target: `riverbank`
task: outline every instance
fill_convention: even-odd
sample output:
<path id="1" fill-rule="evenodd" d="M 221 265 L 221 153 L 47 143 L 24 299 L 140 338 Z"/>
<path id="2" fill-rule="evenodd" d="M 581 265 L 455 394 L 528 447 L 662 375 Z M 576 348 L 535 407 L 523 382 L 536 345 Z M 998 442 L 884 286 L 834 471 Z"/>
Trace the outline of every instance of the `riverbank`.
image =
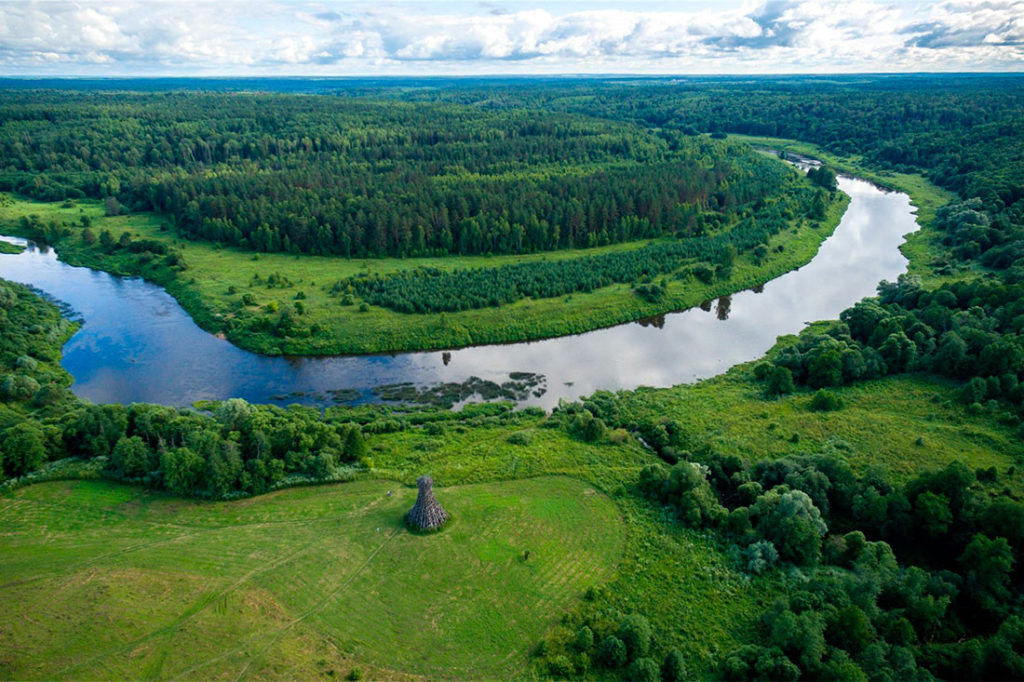
<path id="1" fill-rule="evenodd" d="M 268 355 L 336 355 L 446 349 L 475 345 L 519 342 L 576 334 L 691 308 L 709 300 L 759 286 L 810 261 L 841 220 L 850 199 L 838 192 L 826 209 L 826 219 L 816 222 L 794 218 L 792 228 L 772 237 L 762 258 L 749 253 L 738 254 L 728 277 L 706 283 L 690 275 L 680 280 L 667 272 L 652 277 L 664 290 L 658 301 L 638 297 L 631 284 L 617 284 L 586 293 L 543 299 L 524 299 L 508 305 L 442 314 L 406 314 L 338 297 L 331 289 L 337 281 L 358 274 L 385 274 L 425 267 L 444 269 L 501 267 L 508 264 L 562 260 L 639 249 L 649 240 L 596 248 L 515 256 L 388 259 L 359 259 L 255 253 L 174 238 L 160 215 L 145 213 L 107 217 L 99 202 L 80 201 L 72 205 L 14 199 L 0 207 L 0 227 L 7 233 L 30 237 L 20 218 L 36 214 L 41 224 L 69 225 L 68 234 L 54 241 L 62 261 L 125 276 L 138 276 L 164 287 L 205 331 L 222 335 L 240 348 Z M 178 253 L 185 268 L 170 266 L 167 259 L 121 249 L 105 248 L 98 239 L 91 243 L 83 239 L 85 221 L 94 236 L 108 230 L 115 244 L 126 234 L 133 240 L 153 240 Z M 283 312 L 288 311 L 291 328 L 283 335 L 279 323 Z M 267 320 L 261 328 L 251 324 L 253 316 Z"/>
<path id="2" fill-rule="evenodd" d="M 942 233 L 933 228 L 933 221 L 937 210 L 948 203 L 960 200 L 954 193 L 937 186 L 919 174 L 898 173 L 880 170 L 865 163 L 861 156 L 840 156 L 829 152 L 814 144 L 783 138 L 730 134 L 730 138 L 758 146 L 810 157 L 819 160 L 840 172 L 862 178 L 886 189 L 903 192 L 909 195 L 912 203 L 918 210 L 917 219 L 922 229 L 909 237 L 899 250 L 909 259 L 908 274 L 919 277 L 925 286 L 934 287 L 946 283 L 976 276 L 979 271 L 963 266 L 958 267 L 949 261 L 947 250 L 941 244 Z"/>

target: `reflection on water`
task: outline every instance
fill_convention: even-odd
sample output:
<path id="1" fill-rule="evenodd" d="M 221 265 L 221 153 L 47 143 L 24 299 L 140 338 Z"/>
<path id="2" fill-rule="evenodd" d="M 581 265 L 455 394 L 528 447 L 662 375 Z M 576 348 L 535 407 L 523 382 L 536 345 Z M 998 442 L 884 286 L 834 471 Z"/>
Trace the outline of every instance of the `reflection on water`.
<path id="1" fill-rule="evenodd" d="M 727 321 L 729 317 L 732 297 L 727 295 L 719 298 L 716 303 L 716 318 L 720 321 Z"/>
<path id="2" fill-rule="evenodd" d="M 169 295 L 155 285 L 62 264 L 52 252 L 31 246 L 20 255 L 0 255 L 0 277 L 33 285 L 71 306 L 85 321 L 84 327 L 65 345 L 63 365 L 75 377 L 75 393 L 96 402 L 155 402 L 182 406 L 201 399 L 220 399 L 236 396 L 255 402 L 329 403 L 336 399 L 375 400 L 373 388 L 397 384 L 463 384 L 471 378 L 503 385 L 515 371 L 545 375 L 548 389 L 540 396 L 531 391 L 520 403 L 552 407 L 561 398 L 575 398 L 598 390 L 673 385 L 719 374 L 735 364 L 760 357 L 780 335 L 798 332 L 809 321 L 833 318 L 861 297 L 873 295 L 880 279 L 896 279 L 907 263 L 898 250 L 903 235 L 917 229 L 907 195 L 886 192 L 858 179 L 840 178 L 840 188 L 853 198 L 842 222 L 811 263 L 766 284 L 760 292 L 750 291 L 704 303 L 699 308 L 575 336 L 503 346 L 485 346 L 446 351 L 351 357 L 305 358 L 264 357 L 244 351 L 199 329 Z"/>

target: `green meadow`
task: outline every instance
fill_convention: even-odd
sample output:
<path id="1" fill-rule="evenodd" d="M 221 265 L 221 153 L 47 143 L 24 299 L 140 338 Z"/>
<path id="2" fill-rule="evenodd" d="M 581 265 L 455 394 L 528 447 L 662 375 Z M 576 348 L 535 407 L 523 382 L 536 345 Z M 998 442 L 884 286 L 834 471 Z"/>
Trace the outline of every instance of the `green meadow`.
<path id="1" fill-rule="evenodd" d="M 55 482 L 27 487 L 0 501 L 3 528 L 0 585 L 8 605 L 0 627 L 5 643 L 0 675 L 7 679 L 303 678 L 347 674 L 355 667 L 376 678 L 408 673 L 434 678 L 509 677 L 527 665 L 530 651 L 554 618 L 586 591 L 611 579 L 623 554 L 625 527 L 613 502 L 593 487 L 567 477 L 544 478 L 438 488 L 437 496 L 455 519 L 442 532 L 425 536 L 408 533 L 401 520 L 415 499 L 416 490 L 390 481 L 368 480 L 340 486 L 292 489 L 245 501 L 218 503 L 185 501 L 103 481 Z"/>

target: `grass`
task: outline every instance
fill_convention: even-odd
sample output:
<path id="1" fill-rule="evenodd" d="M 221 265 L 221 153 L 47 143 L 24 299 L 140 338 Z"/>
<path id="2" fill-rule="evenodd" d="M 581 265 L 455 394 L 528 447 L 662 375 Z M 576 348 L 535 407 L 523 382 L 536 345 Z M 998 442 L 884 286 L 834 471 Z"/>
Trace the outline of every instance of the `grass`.
<path id="1" fill-rule="evenodd" d="M 22 253 L 26 247 L 1 240 L 0 241 L 0 254 L 9 254 L 14 255 Z"/>
<path id="2" fill-rule="evenodd" d="M 414 535 L 403 529 L 402 518 L 415 499 L 416 490 L 387 481 L 369 480 L 337 486 L 293 489 L 246 501 L 226 503 L 184 501 L 100 481 L 53 482 L 27 487 L 0 501 L 4 529 L 0 583 L 8 606 L 0 620 L 5 645 L 0 656 L 2 678 L 178 678 L 195 679 L 343 675 L 358 666 L 372 677 L 399 677 L 398 671 L 435 678 L 510 677 L 523 669 L 531 650 L 556 615 L 579 600 L 585 589 L 610 579 L 623 552 L 625 528 L 614 503 L 591 486 L 565 477 L 544 478 L 440 488 L 436 495 L 456 518 L 450 527 L 435 535 Z"/>
<path id="3" fill-rule="evenodd" d="M 838 170 L 873 182 L 882 187 L 907 193 L 917 210 L 917 220 L 922 229 L 908 236 L 900 249 L 910 262 L 908 268 L 909 274 L 919 277 L 926 287 L 933 288 L 945 283 L 974 277 L 985 272 L 980 266 L 960 264 L 950 260 L 947 250 L 941 244 L 942 233 L 932 227 L 936 210 L 949 203 L 959 201 L 956 194 L 935 185 L 921 175 L 879 170 L 868 165 L 860 155 L 840 156 L 829 152 L 813 144 L 787 139 L 761 136 L 729 135 L 732 139 L 818 159 Z"/>
<path id="4" fill-rule="evenodd" d="M 829 451 L 847 460 L 858 471 L 876 465 L 901 480 L 920 472 L 937 469 L 958 460 L 973 468 L 994 466 L 1002 470 L 1024 461 L 1024 444 L 1011 426 L 1002 424 L 989 413 L 974 413 L 956 401 L 958 383 L 927 375 L 900 375 L 832 389 L 843 401 L 845 407 L 835 412 L 820 412 L 808 408 L 814 392 L 806 389 L 780 399 L 763 399 L 760 384 L 751 378 L 751 364 L 736 366 L 728 374 L 694 385 L 655 390 L 646 388 L 625 395 L 625 410 L 635 418 L 670 418 L 682 423 L 694 446 L 705 444 L 724 454 L 733 454 L 750 461 L 793 455 Z"/>
<path id="5" fill-rule="evenodd" d="M 235 345 L 261 353 L 314 355 L 450 348 L 476 344 L 522 341 L 583 332 L 695 306 L 704 301 L 759 285 L 809 262 L 839 222 L 848 201 L 844 195 L 832 205 L 822 228 L 803 223 L 772 238 L 768 257 L 756 264 L 749 254 L 739 256 L 729 280 L 705 284 L 691 278 L 683 280 L 669 278 L 667 295 L 656 303 L 643 301 L 628 284 L 613 285 L 590 293 L 536 300 L 526 299 L 504 306 L 453 313 L 410 315 L 371 305 L 363 312 L 357 302 L 346 307 L 328 290 L 338 280 L 360 273 L 388 273 L 425 266 L 443 269 L 493 267 L 509 264 L 564 259 L 641 248 L 648 240 L 602 247 L 513 256 L 388 259 L 356 259 L 278 254 L 256 254 L 206 243 L 175 239 L 161 216 L 147 213 L 107 217 L 98 201 L 80 201 L 72 206 L 23 200 L 7 195 L 0 205 L 0 230 L 19 234 L 19 218 L 37 214 L 43 223 L 72 224 L 72 235 L 56 244 L 62 259 L 74 265 L 84 265 L 118 274 L 143 276 L 166 288 L 202 328 L 214 333 L 223 332 Z M 89 216 L 94 234 L 108 229 L 116 239 L 123 233 L 175 244 L 182 252 L 189 268 L 177 276 L 168 268 L 123 252 L 108 253 L 81 240 L 80 216 Z M 300 291 L 305 297 L 298 325 L 307 330 L 316 325 L 319 332 L 279 338 L 270 332 L 253 332 L 232 322 L 244 315 L 276 318 L 275 311 L 294 306 Z M 276 273 L 291 283 L 286 288 L 270 288 L 253 280 L 255 275 L 265 278 Z M 255 305 L 243 306 L 244 294 L 253 294 Z M 773 248 L 784 244 L 783 253 Z"/>

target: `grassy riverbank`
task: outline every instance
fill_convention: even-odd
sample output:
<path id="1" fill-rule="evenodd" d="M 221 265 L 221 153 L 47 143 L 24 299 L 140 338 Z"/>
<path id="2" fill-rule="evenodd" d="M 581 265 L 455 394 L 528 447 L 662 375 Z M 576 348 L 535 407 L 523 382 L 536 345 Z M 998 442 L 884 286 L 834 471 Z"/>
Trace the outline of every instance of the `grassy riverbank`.
<path id="1" fill-rule="evenodd" d="M 666 272 L 653 278 L 664 283 L 664 293 L 655 303 L 636 295 L 632 284 L 617 284 L 590 292 L 545 299 L 524 299 L 508 305 L 443 314 L 406 314 L 361 303 L 357 296 L 346 302 L 331 290 L 337 281 L 359 274 L 386 274 L 426 267 L 450 270 L 465 268 L 493 268 L 511 264 L 561 260 L 633 250 L 648 244 L 649 240 L 611 246 L 515 256 L 388 259 L 359 259 L 255 253 L 174 238 L 161 215 L 149 214 L 106 216 L 100 203 L 83 200 L 72 205 L 13 199 L 0 206 L 0 230 L 26 235 L 20 218 L 35 215 L 41 225 L 67 225 L 70 233 L 55 242 L 64 261 L 129 276 L 141 276 L 166 288 L 203 329 L 224 335 L 239 347 L 267 354 L 340 354 L 448 348 L 474 344 L 516 342 L 583 332 L 695 306 L 708 300 L 763 284 L 812 260 L 823 240 L 834 231 L 849 201 L 845 195 L 838 194 L 819 223 L 795 219 L 792 228 L 771 238 L 765 257 L 758 259 L 748 253 L 738 255 L 729 277 L 705 283 L 688 274 L 680 278 Z M 186 268 L 168 266 L 167 259 L 84 241 L 83 215 L 93 236 L 108 231 L 115 245 L 125 233 L 135 240 L 157 241 L 180 253 Z M 285 335 L 278 334 L 275 325 L 283 311 L 289 311 L 294 327 Z M 266 318 L 268 328 L 255 331 L 251 324 L 239 324 L 240 319 Z"/>

